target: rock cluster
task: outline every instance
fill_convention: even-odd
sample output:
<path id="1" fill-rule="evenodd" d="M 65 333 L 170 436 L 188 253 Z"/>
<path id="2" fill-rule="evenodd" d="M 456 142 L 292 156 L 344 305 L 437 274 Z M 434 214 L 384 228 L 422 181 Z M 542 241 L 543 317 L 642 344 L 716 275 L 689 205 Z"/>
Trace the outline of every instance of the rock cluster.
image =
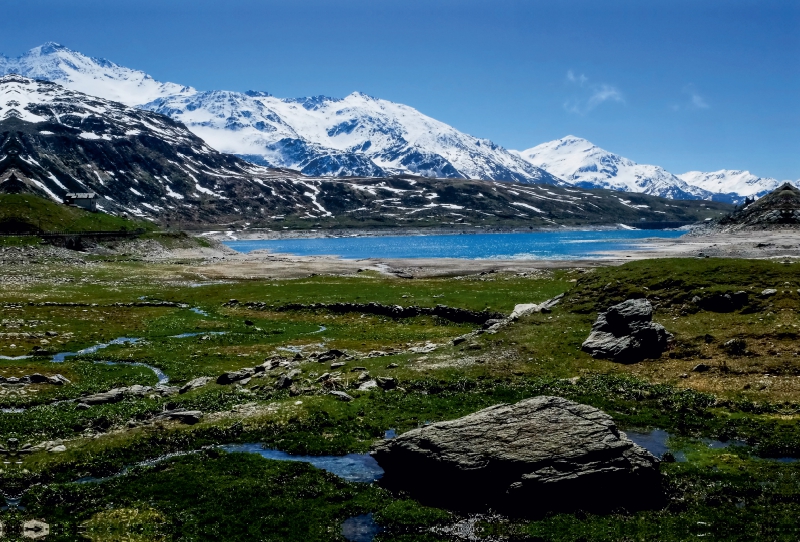
<path id="1" fill-rule="evenodd" d="M 387 487 L 405 490 L 425 502 L 465 510 L 485 510 L 487 506 L 496 510 L 517 515 L 538 516 L 551 511 L 603 511 L 622 507 L 633 509 L 650 506 L 660 500 L 661 490 L 657 459 L 619 432 L 610 416 L 594 408 L 558 397 L 540 396 L 511 405 L 500 404 L 452 421 L 442 422 L 418 428 L 373 446 L 372 454 L 386 473 L 382 481 Z"/>
<path id="2" fill-rule="evenodd" d="M 33 374 L 20 377 L 6 377 L 0 376 L 0 384 L 43 384 L 62 385 L 70 382 L 67 378 L 60 374 L 58 374 L 51 376 L 46 376 L 39 373 L 33 373 Z"/>
<path id="3" fill-rule="evenodd" d="M 318 303 L 308 304 L 292 303 L 275 307 L 262 302 L 248 302 L 241 305 L 249 308 L 259 310 L 273 309 L 280 312 L 286 311 L 322 309 L 338 313 L 357 312 L 395 318 L 409 318 L 419 316 L 435 316 L 459 323 L 470 323 L 481 324 L 491 319 L 505 319 L 505 314 L 488 311 L 474 311 L 440 304 L 433 307 L 386 305 L 374 302 L 368 303 Z M 239 304 L 238 300 L 231 300 L 225 305 L 234 305 Z"/>
<path id="4" fill-rule="evenodd" d="M 79 404 L 83 408 L 103 404 L 118 402 L 127 397 L 142 397 L 153 394 L 163 396 L 169 396 L 178 392 L 177 387 L 158 385 L 154 387 L 138 385 L 134 385 L 129 387 L 115 388 L 108 391 L 83 397 L 78 400 Z"/>
<path id="5" fill-rule="evenodd" d="M 672 335 L 661 325 L 652 321 L 652 305 L 645 299 L 631 299 L 617 305 L 612 306 L 605 312 L 599 314 L 590 334 L 582 345 L 582 349 L 597 358 L 605 358 L 624 363 L 632 363 L 651 358 L 658 358 L 667 347 Z"/>

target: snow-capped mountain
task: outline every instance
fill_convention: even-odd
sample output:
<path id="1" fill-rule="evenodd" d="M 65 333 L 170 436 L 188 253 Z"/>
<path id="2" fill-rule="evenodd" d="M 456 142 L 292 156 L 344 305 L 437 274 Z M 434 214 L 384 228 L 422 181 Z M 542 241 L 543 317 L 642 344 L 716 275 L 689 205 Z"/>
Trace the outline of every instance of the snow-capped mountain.
<path id="1" fill-rule="evenodd" d="M 631 160 L 607 151 L 580 137 L 568 136 L 522 151 L 513 151 L 528 162 L 541 168 L 570 184 L 587 188 L 605 188 L 622 191 L 645 193 L 675 199 L 700 199 L 734 203 L 739 203 L 749 196 L 761 197 L 783 183 L 775 179 L 755 176 L 748 171 L 724 170 L 713 172 L 693 171 L 678 175 L 673 174 L 658 166 L 639 164 Z"/>
<path id="2" fill-rule="evenodd" d="M 240 155 L 267 165 L 294 168 L 311 175 L 380 175 L 408 173 L 433 177 L 464 178 L 557 184 L 558 180 L 490 141 L 467 135 L 408 106 L 356 93 L 341 99 L 320 96 L 300 99 L 282 99 L 258 92 L 244 93 L 214 91 L 195 94 L 160 98 L 142 107 L 168 115 L 182 122 L 217 149 Z"/>
<path id="3" fill-rule="evenodd" d="M 182 226 L 212 224 L 273 226 L 286 224 L 311 226 L 319 221 L 335 227 L 455 226 L 468 229 L 490 226 L 546 226 L 631 223 L 646 221 L 693 221 L 721 214 L 726 206 L 705 206 L 692 201 L 674 202 L 651 196 L 604 191 L 586 191 L 549 185 L 402 176 L 359 178 L 308 177 L 292 170 L 266 168 L 216 150 L 171 117 L 70 90 L 55 83 L 10 75 L 0 77 L 0 192 L 30 192 L 59 201 L 68 192 L 94 192 L 101 196 L 100 208 L 110 212 L 124 212 L 165 222 L 178 220 Z"/>
<path id="4" fill-rule="evenodd" d="M 734 170 L 721 170 L 713 172 L 690 171 L 676 176 L 687 183 L 717 194 L 734 194 L 740 197 L 754 196 L 759 198 L 777 187 L 783 183 L 773 178 L 758 177 L 748 171 Z"/>
<path id="5" fill-rule="evenodd" d="M 543 169 L 572 185 L 587 188 L 604 188 L 621 191 L 642 193 L 675 199 L 713 199 L 713 193 L 687 182 L 658 166 L 638 164 L 628 159 L 602 149 L 584 139 L 573 136 L 567 136 L 517 153 L 530 163 Z"/>
<path id="6" fill-rule="evenodd" d="M 291 167 L 309 175 L 357 176 L 384 176 L 401 172 L 436 177 L 502 180 L 554 184 L 558 180 L 490 141 L 466 135 L 407 106 L 354 93 L 343 99 L 316 97 L 296 99 L 279 99 L 262 92 L 243 93 L 224 91 L 196 92 L 193 88 L 171 83 L 158 82 L 143 72 L 122 67 L 107 60 L 91 58 L 54 43 L 46 43 L 15 59 L 0 57 L 0 73 L 14 73 L 33 78 L 54 81 L 70 89 L 166 114 L 180 121 L 218 150 L 241 155 L 257 163 L 277 167 Z"/>
<path id="7" fill-rule="evenodd" d="M 158 82 L 144 72 L 123 67 L 104 59 L 92 58 L 53 42 L 48 42 L 16 58 L 10 58 L 0 54 L 0 75 L 17 74 L 32 78 L 56 82 L 69 89 L 131 105 L 139 105 L 163 96 L 181 94 L 191 94 L 197 91 L 193 88 L 173 83 Z"/>
<path id="8" fill-rule="evenodd" d="M 311 176 L 363 176 L 384 177 L 403 173 L 442 178 L 485 179 L 559 185 L 563 184 L 652 194 L 675 199 L 700 199 L 739 202 L 744 196 L 762 194 L 778 184 L 774 179 L 761 179 L 744 172 L 689 173 L 676 176 L 657 166 L 640 164 L 603 150 L 582 139 L 570 136 L 519 152 L 506 150 L 490 141 L 467 135 L 410 107 L 356 93 L 341 99 L 320 96 L 296 99 L 280 99 L 263 92 L 197 91 L 192 87 L 157 81 L 142 71 L 130 69 L 103 59 L 91 58 L 50 41 L 14 59 L 0 55 L 0 74 L 15 74 L 52 81 L 76 91 L 163 114 L 181 122 L 216 150 L 236 154 L 251 162 L 265 166 L 291 168 Z"/>

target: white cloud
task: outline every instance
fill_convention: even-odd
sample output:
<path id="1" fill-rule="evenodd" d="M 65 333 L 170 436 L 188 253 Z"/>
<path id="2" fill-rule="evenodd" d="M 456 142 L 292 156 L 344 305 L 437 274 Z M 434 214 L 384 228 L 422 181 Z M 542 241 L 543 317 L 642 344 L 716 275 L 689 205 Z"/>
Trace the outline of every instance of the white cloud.
<path id="1" fill-rule="evenodd" d="M 703 109 L 710 107 L 708 104 L 703 97 L 696 93 L 691 93 L 691 102 L 694 108 Z"/>
<path id="2" fill-rule="evenodd" d="M 566 78 L 568 82 L 586 90 L 565 101 L 564 107 L 567 112 L 584 115 L 603 103 L 609 101 L 621 103 L 626 103 L 622 94 L 616 87 L 604 83 L 588 85 L 589 79 L 584 74 L 576 75 L 572 70 L 568 70 Z"/>
<path id="3" fill-rule="evenodd" d="M 681 105 L 673 105 L 672 108 L 674 111 L 694 109 L 708 109 L 710 106 L 704 97 L 698 93 L 693 84 L 689 84 L 682 89 L 682 93 L 688 96 L 688 101 L 686 101 Z"/>
<path id="4" fill-rule="evenodd" d="M 577 83 L 581 86 L 585 85 L 588 80 L 588 78 L 583 74 L 576 76 L 572 70 L 567 71 L 567 80 L 573 83 Z"/>

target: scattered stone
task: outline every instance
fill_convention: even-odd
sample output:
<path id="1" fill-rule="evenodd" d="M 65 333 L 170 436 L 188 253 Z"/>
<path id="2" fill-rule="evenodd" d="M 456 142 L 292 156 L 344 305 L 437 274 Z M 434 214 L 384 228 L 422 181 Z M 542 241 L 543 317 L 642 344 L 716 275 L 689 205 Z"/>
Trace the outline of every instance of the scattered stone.
<path id="1" fill-rule="evenodd" d="M 60 374 L 58 374 L 48 377 L 48 381 L 50 384 L 57 385 L 69 384 L 70 380 Z"/>
<path id="2" fill-rule="evenodd" d="M 747 354 L 746 345 L 746 340 L 739 338 L 735 338 L 727 341 L 723 344 L 723 349 L 730 355 L 739 356 Z"/>
<path id="3" fill-rule="evenodd" d="M 363 382 L 369 379 L 370 377 L 370 373 L 366 371 L 363 371 L 358 375 L 357 380 L 361 382 Z"/>
<path id="4" fill-rule="evenodd" d="M 253 326 L 254 324 L 254 322 L 250 320 L 245 320 L 245 322 L 244 322 L 246 326 Z"/>
<path id="5" fill-rule="evenodd" d="M 293 383 L 291 378 L 286 375 L 283 375 L 278 378 L 275 385 L 276 389 L 285 389 L 291 387 Z"/>
<path id="6" fill-rule="evenodd" d="M 393 389 L 397 387 L 397 380 L 392 377 L 376 377 L 376 382 L 379 387 L 384 390 L 389 390 Z"/>
<path id="7" fill-rule="evenodd" d="M 346 393 L 347 392 L 339 391 L 332 391 L 328 393 L 341 401 L 345 401 L 348 402 L 353 400 L 353 397 Z"/>
<path id="8" fill-rule="evenodd" d="M 255 370 L 251 368 L 246 368 L 238 371 L 232 372 L 227 372 L 222 374 L 217 378 L 216 383 L 223 385 L 227 385 L 243 379 L 248 378 L 255 374 Z"/>
<path id="9" fill-rule="evenodd" d="M 710 370 L 711 370 L 711 366 L 707 364 L 701 363 L 699 364 L 698 364 L 692 368 L 692 372 L 706 372 Z"/>
<path id="10" fill-rule="evenodd" d="M 777 289 L 770 289 L 768 288 L 761 291 L 761 297 L 769 297 L 773 296 L 777 293 Z"/>
<path id="11" fill-rule="evenodd" d="M 173 410 L 161 413 L 156 416 L 156 419 L 166 419 L 175 420 L 188 425 L 194 425 L 202 420 L 203 414 L 201 411 L 193 410 L 188 411 L 186 410 Z"/>
<path id="12" fill-rule="evenodd" d="M 378 383 L 374 379 L 372 380 L 368 380 L 360 384 L 358 388 L 356 388 L 360 391 L 369 391 L 374 389 L 378 389 Z"/>
<path id="13" fill-rule="evenodd" d="M 344 362 L 333 362 L 335 363 L 331 363 L 330 367 L 331 369 L 335 369 L 340 368 L 345 366 L 347 364 Z"/>
<path id="14" fill-rule="evenodd" d="M 609 308 L 606 312 L 600 313 L 592 328 L 592 332 L 582 345 L 582 349 L 597 358 L 608 358 L 616 362 L 632 363 L 651 358 L 658 358 L 667 347 L 672 337 L 661 324 L 652 322 L 652 306 L 647 299 L 632 299 Z"/>
<path id="15" fill-rule="evenodd" d="M 391 364 L 387 365 L 387 369 L 391 369 L 399 367 L 399 364 L 395 363 L 389 363 Z"/>
<path id="16" fill-rule="evenodd" d="M 322 382 L 327 380 L 331 377 L 331 373 L 326 372 L 319 376 L 316 380 L 318 382 Z"/>
<path id="17" fill-rule="evenodd" d="M 656 505 L 660 502 L 662 493 L 657 459 L 618 430 L 610 416 L 599 410 L 558 397 L 540 396 L 511 405 L 499 404 L 459 419 L 427 425 L 374 445 L 371 452 L 386 473 L 380 482 L 390 488 L 404 490 L 426 503 L 467 510 L 484 510 L 488 507 L 515 515 L 540 516 L 550 511 L 607 511 L 622 507 L 632 510 Z"/>

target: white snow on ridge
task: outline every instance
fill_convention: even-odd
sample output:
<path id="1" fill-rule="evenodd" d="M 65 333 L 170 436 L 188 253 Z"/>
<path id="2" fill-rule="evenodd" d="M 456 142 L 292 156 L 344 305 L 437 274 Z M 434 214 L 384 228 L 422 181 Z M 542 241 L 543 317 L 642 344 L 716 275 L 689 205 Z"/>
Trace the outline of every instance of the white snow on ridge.
<path id="1" fill-rule="evenodd" d="M 585 187 L 605 188 L 621 191 L 635 192 L 682 199 L 711 199 L 712 194 L 705 190 L 691 185 L 658 166 L 638 164 L 628 159 L 604 150 L 584 139 L 573 136 L 569 136 L 522 151 L 513 151 L 530 163 L 545 170 L 570 184 Z"/>
<path id="2" fill-rule="evenodd" d="M 715 193 L 735 193 L 741 196 L 760 196 L 776 188 L 784 183 L 773 178 L 763 178 L 752 174 L 748 171 L 734 170 L 721 170 L 712 172 L 691 171 L 677 176 L 687 183 Z M 792 183 L 797 185 L 799 180 Z"/>
<path id="3" fill-rule="evenodd" d="M 135 107 L 161 113 L 181 122 L 208 144 L 193 150 L 208 154 L 212 149 L 244 156 L 256 164 L 249 173 L 266 177 L 271 174 L 261 166 L 296 169 L 309 176 L 383 176 L 406 173 L 436 177 L 553 183 L 642 193 L 677 199 L 709 199 L 738 202 L 745 196 L 760 196 L 782 183 L 743 171 L 688 172 L 677 176 L 658 166 L 641 164 L 602 149 L 581 138 L 569 136 L 522 151 L 509 151 L 485 139 L 470 136 L 409 106 L 355 92 L 341 99 L 319 96 L 296 99 L 281 99 L 262 92 L 198 91 L 193 88 L 169 82 L 160 82 L 143 72 L 76 52 L 50 41 L 14 59 L 0 55 L 0 74 L 14 74 L 56 82 L 71 90 L 102 98 L 95 101 L 85 99 L 73 117 L 107 116 L 112 124 L 122 121 L 127 130 L 113 135 L 94 128 L 79 134 L 84 139 L 108 139 L 135 136 L 148 129 L 170 141 L 187 141 L 169 123 L 133 117 Z M 8 104 L 0 113 L 0 118 L 16 117 L 29 122 L 51 121 L 61 123 L 57 105 L 70 97 L 34 90 L 35 81 L 0 87 L 0 103 Z M 217 177 L 242 175 L 239 171 L 204 172 Z M 224 197 L 200 186 L 198 191 Z"/>
<path id="4" fill-rule="evenodd" d="M 160 83 L 144 72 L 123 67 L 103 59 L 92 58 L 52 42 L 48 42 L 16 58 L 0 57 L 0 75 L 17 74 L 32 78 L 57 82 L 70 89 L 130 105 L 136 105 L 150 101 L 162 96 L 197 92 L 193 88 L 173 83 Z"/>

